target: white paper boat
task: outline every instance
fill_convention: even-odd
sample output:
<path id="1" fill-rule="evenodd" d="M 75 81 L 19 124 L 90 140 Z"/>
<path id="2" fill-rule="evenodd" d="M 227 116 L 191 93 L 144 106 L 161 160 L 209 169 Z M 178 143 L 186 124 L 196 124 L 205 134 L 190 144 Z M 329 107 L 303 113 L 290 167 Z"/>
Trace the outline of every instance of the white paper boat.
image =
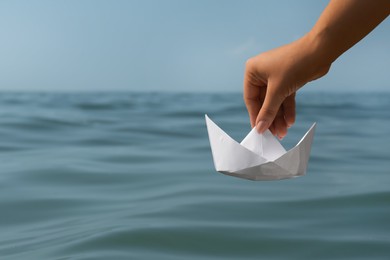
<path id="1" fill-rule="evenodd" d="M 280 143 L 272 134 L 269 130 L 260 135 L 255 128 L 247 135 L 241 143 L 235 141 L 220 128 L 206 115 L 205 115 L 214 164 L 216 171 L 233 176 L 253 180 L 277 180 L 291 178 L 305 175 L 309 159 L 316 123 L 315 122 L 295 147 L 287 152 Z"/>

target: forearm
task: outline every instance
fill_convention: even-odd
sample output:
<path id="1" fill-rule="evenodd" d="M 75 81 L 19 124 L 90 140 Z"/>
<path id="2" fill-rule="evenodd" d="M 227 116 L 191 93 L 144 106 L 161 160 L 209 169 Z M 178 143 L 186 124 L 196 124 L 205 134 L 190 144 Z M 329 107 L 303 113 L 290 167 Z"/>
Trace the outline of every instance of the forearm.
<path id="1" fill-rule="evenodd" d="M 323 12 L 315 25 L 307 36 L 316 47 L 319 55 L 326 62 L 330 64 L 346 51 L 362 39 L 387 17 L 390 13 L 390 0 L 332 0 Z"/>
<path id="2" fill-rule="evenodd" d="M 244 77 L 244 98 L 250 118 L 252 127 L 256 126 L 259 132 L 263 133 L 266 129 L 270 129 L 272 133 L 281 137 L 286 136 L 287 128 L 293 124 L 295 119 L 295 104 L 294 97 L 296 91 L 307 83 L 323 76 L 328 72 L 332 64 L 338 57 L 368 34 L 390 14 L 390 0 L 331 0 L 310 32 L 301 38 L 291 43 L 260 54 L 248 60 Z"/>

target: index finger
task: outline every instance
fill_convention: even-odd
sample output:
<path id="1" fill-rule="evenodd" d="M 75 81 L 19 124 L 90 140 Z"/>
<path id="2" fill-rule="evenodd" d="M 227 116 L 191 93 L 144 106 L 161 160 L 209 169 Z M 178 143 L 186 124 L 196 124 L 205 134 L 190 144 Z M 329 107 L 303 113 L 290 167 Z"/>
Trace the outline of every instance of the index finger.
<path id="1" fill-rule="evenodd" d="M 259 112 L 264 101 L 266 89 L 264 85 L 261 80 L 256 77 L 250 60 L 247 61 L 244 77 L 243 90 L 243 96 L 246 107 L 248 111 L 249 116 L 252 129 L 254 126 L 255 128 L 256 119 Z"/>

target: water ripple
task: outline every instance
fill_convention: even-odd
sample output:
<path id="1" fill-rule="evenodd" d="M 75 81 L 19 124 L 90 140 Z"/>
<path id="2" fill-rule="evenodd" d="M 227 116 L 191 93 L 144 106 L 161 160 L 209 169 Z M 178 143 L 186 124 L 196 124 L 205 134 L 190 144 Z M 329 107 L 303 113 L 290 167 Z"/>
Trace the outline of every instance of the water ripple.
<path id="1" fill-rule="evenodd" d="M 204 121 L 204 113 L 208 114 L 235 139 L 241 140 L 250 128 L 241 93 L 220 94 L 154 93 L 3 93 L 0 97 L 0 226 L 0 259 L 216 259 L 387 259 L 390 254 L 389 218 L 390 214 L 389 168 L 390 94 L 351 94 L 303 93 L 297 96 L 297 121 L 283 142 L 286 147 L 293 147 L 314 120 L 318 123 L 307 175 L 297 179 L 275 182 L 249 182 L 215 172 Z"/>

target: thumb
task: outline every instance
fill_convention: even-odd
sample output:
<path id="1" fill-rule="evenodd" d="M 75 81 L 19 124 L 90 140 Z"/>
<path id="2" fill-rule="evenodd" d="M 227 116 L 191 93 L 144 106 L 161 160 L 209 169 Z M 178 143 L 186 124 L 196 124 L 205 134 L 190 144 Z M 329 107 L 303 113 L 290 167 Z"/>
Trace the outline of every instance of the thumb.
<path id="1" fill-rule="evenodd" d="M 281 105 L 283 101 L 283 99 L 280 94 L 277 93 L 273 90 L 278 89 L 268 85 L 267 90 L 264 102 L 260 110 L 256 120 L 256 126 L 258 133 L 262 133 L 268 129 L 271 125 L 274 120 Z"/>

